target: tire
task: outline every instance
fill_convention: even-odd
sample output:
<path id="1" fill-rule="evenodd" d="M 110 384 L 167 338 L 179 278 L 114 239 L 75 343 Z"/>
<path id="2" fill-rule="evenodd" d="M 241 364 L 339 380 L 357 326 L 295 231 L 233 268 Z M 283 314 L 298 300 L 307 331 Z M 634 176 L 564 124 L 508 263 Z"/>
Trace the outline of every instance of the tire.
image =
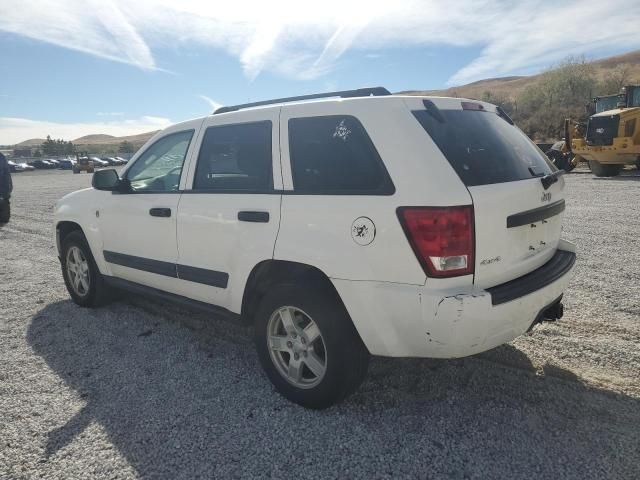
<path id="1" fill-rule="evenodd" d="M 10 218 L 10 200 L 6 200 L 2 199 L 4 200 L 0 200 L 0 223 L 5 223 L 9 222 Z"/>
<path id="2" fill-rule="evenodd" d="M 100 273 L 85 237 L 80 231 L 73 231 L 63 238 L 61 249 L 61 264 L 64 281 L 67 289 L 73 301 L 80 306 L 89 308 L 96 307 L 106 304 L 111 298 L 111 291 L 104 281 L 104 277 Z M 75 283 L 79 286 L 74 286 L 74 277 L 73 268 L 68 268 L 70 261 L 77 264 L 79 260 L 83 260 L 87 268 L 82 275 L 86 283 L 82 281 Z M 80 259 L 74 255 L 79 252 Z"/>
<path id="3" fill-rule="evenodd" d="M 606 164 L 602 164 L 597 161 L 589 160 L 588 163 L 591 170 L 594 175 L 598 177 L 611 177 L 619 175 L 620 172 L 624 166 L 615 164 L 613 165 Z"/>
<path id="4" fill-rule="evenodd" d="M 321 286 L 307 285 L 280 284 L 272 288 L 261 300 L 255 318 L 254 338 L 261 365 L 278 392 L 291 401 L 308 408 L 323 409 L 341 401 L 356 390 L 366 375 L 369 361 L 369 354 L 344 307 L 334 292 Z M 293 316 L 297 334 L 288 333 L 283 329 L 287 312 Z M 285 373 L 291 371 L 291 361 L 299 366 L 300 378 L 297 382 Z M 315 328 L 309 329 L 308 319 L 317 326 L 318 336 L 313 340 Z M 275 337 L 279 337 L 278 348 L 268 342 Z M 313 370 L 307 365 L 313 365 Z"/>

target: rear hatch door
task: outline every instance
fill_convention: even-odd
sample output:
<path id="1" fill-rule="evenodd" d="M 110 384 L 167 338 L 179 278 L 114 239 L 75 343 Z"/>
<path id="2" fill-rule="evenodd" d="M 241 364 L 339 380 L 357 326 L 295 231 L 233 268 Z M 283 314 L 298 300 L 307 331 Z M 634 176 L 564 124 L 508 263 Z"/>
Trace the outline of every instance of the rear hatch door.
<path id="1" fill-rule="evenodd" d="M 466 186 L 473 200 L 475 227 L 475 265 L 474 284 L 485 289 L 525 275 L 546 263 L 554 254 L 560 239 L 565 183 L 561 176 L 552 175 L 556 170 L 546 157 L 524 133 L 516 127 L 508 116 L 494 106 L 481 102 L 447 99 L 442 108 L 437 107 L 436 100 L 424 100 L 425 109 L 412 111 Z M 544 186 L 541 178 L 551 174 L 555 183 Z"/>

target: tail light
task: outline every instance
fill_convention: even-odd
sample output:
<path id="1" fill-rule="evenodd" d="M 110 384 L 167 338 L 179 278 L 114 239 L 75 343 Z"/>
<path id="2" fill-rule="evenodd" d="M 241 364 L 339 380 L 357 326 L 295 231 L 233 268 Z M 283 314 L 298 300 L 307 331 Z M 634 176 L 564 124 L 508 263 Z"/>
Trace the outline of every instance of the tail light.
<path id="1" fill-rule="evenodd" d="M 406 235 L 416 255 L 427 275 L 431 277 L 450 277 L 473 274 L 474 270 L 474 238 L 473 209 L 471 205 L 451 207 L 400 207 L 397 212 Z"/>

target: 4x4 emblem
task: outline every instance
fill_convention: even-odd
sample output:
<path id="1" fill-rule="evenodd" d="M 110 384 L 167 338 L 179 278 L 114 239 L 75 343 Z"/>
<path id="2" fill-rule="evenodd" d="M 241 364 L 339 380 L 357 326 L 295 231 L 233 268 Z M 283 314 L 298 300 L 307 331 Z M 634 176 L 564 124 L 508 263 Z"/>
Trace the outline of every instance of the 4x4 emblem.
<path id="1" fill-rule="evenodd" d="M 549 192 L 545 192 L 542 194 L 541 201 L 543 202 L 547 201 L 547 202 L 551 200 L 551 198 L 552 194 Z"/>

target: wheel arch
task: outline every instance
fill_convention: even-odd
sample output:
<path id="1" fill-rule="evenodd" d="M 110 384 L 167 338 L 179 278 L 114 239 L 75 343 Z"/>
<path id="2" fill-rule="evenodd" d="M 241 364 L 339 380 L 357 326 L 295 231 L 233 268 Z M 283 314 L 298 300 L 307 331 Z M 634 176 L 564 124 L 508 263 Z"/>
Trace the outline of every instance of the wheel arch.
<path id="1" fill-rule="evenodd" d="M 340 296 L 328 276 L 318 268 L 311 265 L 297 262 L 271 259 L 263 261 L 254 266 L 247 279 L 243 294 L 241 310 L 241 319 L 247 325 L 251 323 L 261 299 L 268 291 L 270 286 L 275 284 L 289 282 L 302 283 L 312 285 L 316 288 L 321 288 L 334 296 L 345 307 Z"/>
<path id="2" fill-rule="evenodd" d="M 56 227 L 56 245 L 59 258 L 61 254 L 62 241 L 63 242 L 65 237 L 74 231 L 79 231 L 84 234 L 82 228 L 78 223 L 73 221 L 64 220 L 57 222 Z"/>

